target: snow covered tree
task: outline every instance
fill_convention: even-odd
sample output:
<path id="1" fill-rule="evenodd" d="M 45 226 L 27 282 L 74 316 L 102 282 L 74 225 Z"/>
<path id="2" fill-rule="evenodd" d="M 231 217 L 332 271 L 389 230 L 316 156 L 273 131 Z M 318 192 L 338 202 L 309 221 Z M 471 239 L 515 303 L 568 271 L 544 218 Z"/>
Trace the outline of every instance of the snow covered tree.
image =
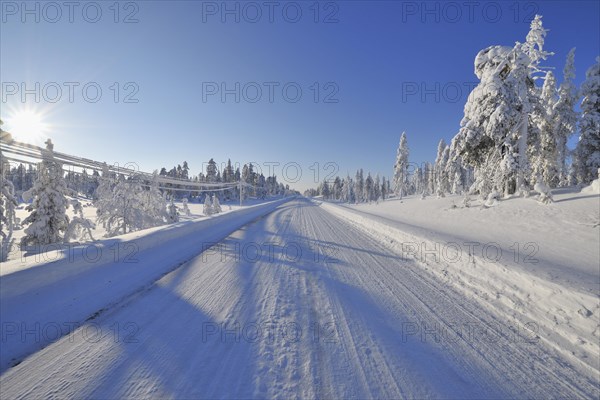
<path id="1" fill-rule="evenodd" d="M 543 28 L 541 15 L 536 15 L 530 26 L 530 30 L 524 44 L 517 43 L 512 52 L 513 57 L 512 70 L 508 77 L 508 81 L 510 82 L 521 105 L 521 119 L 517 132 L 516 143 L 509 144 L 517 151 L 516 165 L 518 169 L 516 176 L 516 189 L 526 195 L 529 191 L 528 187 L 536 178 L 532 176 L 531 156 L 538 153 L 540 145 L 540 133 L 539 126 L 536 122 L 536 115 L 544 116 L 544 106 L 540 99 L 540 89 L 535 85 L 535 81 L 546 75 L 545 68 L 540 65 L 541 61 L 554 53 L 544 50 L 545 38 L 547 34 L 547 30 Z M 504 166 L 514 163 L 510 156 L 502 161 Z"/>
<path id="2" fill-rule="evenodd" d="M 450 191 L 448 175 L 446 168 L 448 163 L 449 153 L 449 148 L 443 139 L 441 139 L 438 145 L 438 150 L 437 155 L 434 166 L 435 176 L 435 181 L 436 193 L 438 197 L 444 197 L 446 193 Z"/>
<path id="3" fill-rule="evenodd" d="M 359 169 L 356 174 L 354 184 L 354 199 L 355 203 L 363 202 L 364 186 L 363 170 Z"/>
<path id="4" fill-rule="evenodd" d="M 109 171 L 108 166 L 104 162 L 101 175 L 99 178 L 99 183 L 94 193 L 95 204 L 97 208 L 99 207 L 98 200 L 106 198 L 112 196 L 112 188 L 114 187 L 115 181 L 112 175 Z"/>
<path id="5" fill-rule="evenodd" d="M 263 174 L 261 173 L 256 175 L 255 185 L 255 189 L 256 195 L 258 198 L 263 199 L 266 197 L 267 193 L 266 180 Z"/>
<path id="6" fill-rule="evenodd" d="M 454 194 L 462 194 L 465 186 L 465 173 L 460 158 L 456 159 L 452 158 L 449 147 L 448 148 L 447 161 L 445 169 L 445 173 L 448 179 L 447 183 L 448 187 L 448 191 Z"/>
<path id="7" fill-rule="evenodd" d="M 1 167 L 2 171 L 0 174 L 0 241 L 4 244 L 8 243 L 11 239 L 15 223 L 15 209 L 18 203 L 14 195 L 14 185 L 7 179 L 5 177 L 4 171 L 8 164 L 5 164 Z"/>
<path id="8" fill-rule="evenodd" d="M 397 153 L 396 162 L 394 168 L 394 193 L 401 199 L 406 192 L 408 184 L 408 176 L 409 154 L 409 150 L 407 142 L 406 133 L 404 132 L 402 133 Z"/>
<path id="9" fill-rule="evenodd" d="M 511 68 L 509 58 L 511 48 L 500 46 L 493 46 L 480 51 L 475 60 L 475 73 L 480 80 L 479 84 L 470 94 L 464 110 L 464 115 L 459 133 L 452 140 L 452 153 L 456 160 L 459 156 L 468 165 L 475 167 L 477 174 L 475 189 L 484 197 L 494 189 L 495 176 L 499 174 L 504 142 L 516 128 L 520 120 L 520 114 L 517 109 L 514 99 L 506 82 L 507 76 Z"/>
<path id="10" fill-rule="evenodd" d="M 83 208 L 81 204 L 77 199 L 73 199 L 71 202 L 75 214 L 69 223 L 64 238 L 64 242 L 67 243 L 72 240 L 79 241 L 94 241 L 92 230 L 96 227 L 94 223 L 83 215 Z"/>
<path id="11" fill-rule="evenodd" d="M 179 214 L 177 206 L 175 205 L 173 197 L 171 197 L 167 210 L 168 220 L 169 223 L 174 223 L 179 221 Z"/>
<path id="12" fill-rule="evenodd" d="M 600 57 L 598 57 L 595 64 L 586 71 L 586 80 L 582 83 L 581 90 L 581 95 L 583 98 L 581 105 L 582 112 L 579 124 L 580 130 L 580 137 L 575 152 L 575 173 L 579 182 L 583 184 L 587 184 L 598 178 L 597 174 L 600 167 Z"/>
<path id="13" fill-rule="evenodd" d="M 14 185 L 6 177 L 6 173 L 10 168 L 10 164 L 2 158 L 2 153 L 0 150 L 0 261 L 6 261 L 12 242 L 12 235 L 16 219 L 15 214 L 15 209 L 18 203 L 14 195 Z M 5 133 L 0 129 L 0 134 L 4 140 Z M 2 124 L 0 119 L 0 128 Z"/>
<path id="14" fill-rule="evenodd" d="M 531 97 L 531 91 L 535 92 L 534 84 L 529 75 L 531 62 L 527 55 L 519 51 L 518 44 L 511 53 L 514 57 L 512 65 L 512 70 L 507 77 L 507 81 L 513 90 L 513 97 L 516 110 L 520 115 L 518 124 L 514 132 L 511 132 L 514 139 L 509 142 L 504 144 L 504 148 L 514 150 L 512 155 L 510 151 L 506 153 L 501 162 L 501 169 L 505 177 L 509 177 L 516 170 L 515 190 L 521 192 L 527 190 L 526 178 L 529 174 L 530 166 L 529 162 L 530 128 L 529 116 L 532 110 Z M 512 190 L 505 186 L 505 194 Z"/>
<path id="15" fill-rule="evenodd" d="M 184 160 L 181 172 L 181 178 L 184 179 L 189 179 L 189 166 L 186 160 L 185 162 Z"/>
<path id="16" fill-rule="evenodd" d="M 557 94 L 556 81 L 552 71 L 548 71 L 545 78 L 536 112 L 533 116 L 533 123 L 537 126 L 538 138 L 538 142 L 536 146 L 532 146 L 532 180 L 537 182 L 538 178 L 551 187 L 557 186 L 559 177 L 557 165 L 558 156 L 556 139 L 554 129 L 554 109 L 557 99 Z"/>
<path id="17" fill-rule="evenodd" d="M 235 173 L 231 162 L 231 159 L 228 159 L 228 161 L 225 168 L 224 168 L 222 177 L 224 182 L 228 183 L 233 182 L 235 181 L 234 176 Z"/>
<path id="18" fill-rule="evenodd" d="M 440 173 L 439 180 L 439 189 L 442 197 L 447 193 L 451 193 L 451 183 L 450 185 L 451 180 L 448 171 L 449 159 L 450 149 L 447 145 L 443 152 L 442 156 Z"/>
<path id="19" fill-rule="evenodd" d="M 231 162 L 231 159 L 228 159 L 228 161 L 224 169 L 223 170 L 222 178 L 223 182 L 228 183 L 236 182 L 235 181 L 235 172 Z M 227 190 L 224 194 L 226 199 L 228 199 L 232 198 L 235 192 L 235 189 Z"/>
<path id="20" fill-rule="evenodd" d="M 567 178 L 568 174 L 566 160 L 568 154 L 567 141 L 575 132 L 577 120 L 577 114 L 574 108 L 578 97 L 576 88 L 573 82 L 575 76 L 574 57 L 575 50 L 574 48 L 568 53 L 566 63 L 564 69 L 564 79 L 559 88 L 558 93 L 559 97 L 553 109 L 554 123 L 554 134 L 556 139 L 557 151 L 557 163 L 559 178 L 559 185 L 563 186 L 567 185 Z"/>
<path id="21" fill-rule="evenodd" d="M 347 202 L 347 195 L 346 191 L 347 183 L 345 178 L 341 178 L 341 184 L 339 196 L 339 201 L 342 202 Z"/>
<path id="22" fill-rule="evenodd" d="M 421 194 L 427 195 L 434 193 L 435 187 L 435 179 L 434 166 L 429 162 L 425 162 L 422 173 L 422 190 Z"/>
<path id="23" fill-rule="evenodd" d="M 14 187 L 10 181 L 3 179 L 0 196 L 0 261 L 6 261 L 13 241 L 12 236 L 14 228 L 15 216 L 14 211 L 17 204 L 13 194 Z"/>
<path id="24" fill-rule="evenodd" d="M 149 182 L 148 189 L 141 192 L 141 198 L 140 198 L 142 210 L 144 217 L 144 222 L 143 227 L 148 228 L 161 225 L 168 221 L 169 217 L 167 214 L 167 202 L 165 196 L 165 194 L 161 193 L 158 180 L 159 175 L 155 171 L 151 182 Z"/>
<path id="25" fill-rule="evenodd" d="M 381 190 L 381 179 L 379 175 L 380 174 L 377 174 L 374 181 L 373 195 L 373 199 L 377 201 L 382 197 Z"/>
<path id="26" fill-rule="evenodd" d="M 66 197 L 69 193 L 63 174 L 62 165 L 54 159 L 53 144 L 49 138 L 46 142 L 46 150 L 42 153 L 43 160 L 38 166 L 38 176 L 32 189 L 23 196 L 32 199 L 32 203 L 25 208 L 31 213 L 22 223 L 29 226 L 25 229 L 25 235 L 20 243 L 24 246 L 37 245 L 43 245 L 62 242 L 70 220 L 66 214 L 69 204 Z"/>
<path id="27" fill-rule="evenodd" d="M 323 195 L 323 199 L 329 199 L 331 195 L 331 192 L 330 187 L 326 179 L 324 179 L 319 188 L 319 193 L 322 197 Z"/>
<path id="28" fill-rule="evenodd" d="M 513 89 L 520 106 L 521 120 L 517 128 L 515 142 L 508 145 L 516 150 L 517 155 L 516 159 L 510 154 L 502 160 L 503 170 L 516 164 L 517 169 L 516 178 L 516 190 L 528 194 L 528 184 L 527 180 L 531 174 L 530 158 L 532 144 L 537 147 L 539 140 L 536 125 L 532 123 L 530 116 L 535 113 L 535 107 L 539 102 L 539 90 L 534 83 L 545 71 L 539 63 L 553 53 L 543 50 L 547 30 L 543 28 L 541 15 L 536 15 L 530 26 L 530 30 L 527 35 L 525 43 L 521 44 L 517 42 L 511 53 L 512 59 L 512 69 L 507 78 Z"/>
<path id="29" fill-rule="evenodd" d="M 424 179 L 423 168 L 421 167 L 417 167 L 415 171 L 411 176 L 412 184 L 411 184 L 413 188 L 415 193 L 418 194 L 422 193 L 424 189 Z"/>
<path id="30" fill-rule="evenodd" d="M 139 177 L 126 178 L 110 172 L 105 163 L 99 185 L 95 193 L 95 203 L 97 210 L 97 222 L 103 225 L 106 230 L 106 236 L 111 237 L 117 235 L 161 225 L 167 222 L 168 217 L 166 209 L 167 202 L 164 195 L 159 188 L 158 177 L 160 176 L 155 170 L 152 181 L 139 183 Z M 143 189 L 142 185 L 148 188 Z"/>
<path id="31" fill-rule="evenodd" d="M 209 216 L 213 214 L 213 209 L 211 200 L 209 194 L 206 194 L 203 208 L 203 212 L 205 216 Z"/>
<path id="32" fill-rule="evenodd" d="M 140 184 L 134 179 L 127 180 L 124 176 L 119 176 L 116 183 L 112 188 L 112 194 L 109 196 L 104 196 L 97 200 L 97 222 L 102 224 L 106 231 L 106 237 L 110 237 L 135 231 L 148 227 L 148 220 L 143 199 L 143 190 Z"/>
<path id="33" fill-rule="evenodd" d="M 182 200 L 183 206 L 183 211 L 186 216 L 190 216 L 191 214 L 191 212 L 188 205 L 188 200 L 189 199 L 185 198 Z"/>
<path id="34" fill-rule="evenodd" d="M 251 185 L 255 185 L 256 174 L 253 170 L 253 163 L 248 163 L 243 166 L 241 176 L 242 181 Z M 254 187 L 246 187 L 244 190 L 246 197 L 254 196 Z"/>
<path id="35" fill-rule="evenodd" d="M 442 165 L 442 159 L 444 150 L 447 146 L 444 139 L 440 139 L 438 143 L 437 153 L 436 158 L 434 163 L 435 179 L 435 192 L 438 193 L 439 189 L 439 183 L 441 171 L 445 166 Z"/>
<path id="36" fill-rule="evenodd" d="M 344 180 L 343 183 L 343 201 L 344 201 L 348 203 L 353 203 L 355 202 L 354 195 L 354 185 L 352 180 L 349 175 L 348 173 L 347 176 Z"/>
<path id="37" fill-rule="evenodd" d="M 365 202 L 371 202 L 373 199 L 374 182 L 369 172 L 366 179 L 365 178 L 364 192 L 363 197 Z"/>
<path id="38" fill-rule="evenodd" d="M 544 74 L 544 68 L 540 67 L 541 60 L 546 60 L 548 56 L 555 54 L 544 50 L 545 38 L 547 34 L 547 30 L 543 27 L 541 15 L 535 15 L 535 16 L 530 25 L 530 30 L 526 37 L 526 41 L 520 46 L 522 50 L 527 56 L 529 60 L 530 75 L 534 80 L 538 78 L 540 74 Z"/>
<path id="39" fill-rule="evenodd" d="M 341 199 L 342 191 L 342 182 L 338 175 L 336 177 L 333 183 L 332 188 L 333 199 L 337 201 Z"/>
<path id="40" fill-rule="evenodd" d="M 222 210 L 218 196 L 214 195 L 212 197 L 212 212 L 216 214 L 222 212 Z"/>
<path id="41" fill-rule="evenodd" d="M 480 51 L 475 60 L 475 74 L 481 81 L 470 95 L 465 107 L 465 113 L 459 133 L 452 140 L 450 161 L 462 160 L 466 165 L 475 168 L 475 180 L 471 190 L 479 192 L 485 198 L 492 192 L 501 191 L 506 194 L 525 189 L 527 184 L 526 179 L 529 175 L 529 135 L 532 92 L 535 97 L 534 82 L 537 74 L 542 72 L 539 62 L 551 54 L 543 50 L 544 39 L 546 32 L 542 26 L 540 16 L 536 16 L 532 24 L 526 42 L 522 44 L 517 42 L 514 47 L 492 46 Z"/>

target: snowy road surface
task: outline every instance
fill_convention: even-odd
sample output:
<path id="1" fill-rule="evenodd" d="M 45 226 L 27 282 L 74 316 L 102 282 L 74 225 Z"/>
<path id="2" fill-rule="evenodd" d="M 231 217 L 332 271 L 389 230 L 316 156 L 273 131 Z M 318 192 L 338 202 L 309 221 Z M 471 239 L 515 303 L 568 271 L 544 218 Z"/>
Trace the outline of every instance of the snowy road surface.
<path id="1" fill-rule="evenodd" d="M 538 339 L 532 326 L 511 326 L 477 305 L 467 301 L 450 287 L 430 277 L 374 239 L 307 200 L 301 199 L 282 205 L 272 213 L 239 230 L 209 250 L 164 277 L 147 290 L 95 318 L 86 325 L 31 356 L 0 376 L 0 398 L 247 398 L 252 397 L 285 398 L 593 398 L 598 396 L 598 372 L 580 365 L 572 365 Z"/>

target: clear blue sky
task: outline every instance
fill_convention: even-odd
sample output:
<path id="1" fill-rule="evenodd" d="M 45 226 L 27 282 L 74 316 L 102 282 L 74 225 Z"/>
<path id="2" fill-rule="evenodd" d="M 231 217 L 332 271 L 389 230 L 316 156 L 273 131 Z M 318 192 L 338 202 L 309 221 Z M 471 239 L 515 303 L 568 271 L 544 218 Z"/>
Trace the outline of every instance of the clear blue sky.
<path id="1" fill-rule="evenodd" d="M 263 3 L 227 2 L 228 8 L 240 7 L 239 24 L 234 14 L 223 14 L 223 2 L 179 1 L 153 1 L 121 2 L 117 16 L 112 2 L 80 2 L 71 10 L 62 4 L 59 10 L 34 1 L 26 3 L 33 14 L 24 13 L 22 2 L 2 2 L 0 37 L 0 77 L 4 89 L 0 114 L 10 132 L 11 115 L 26 107 L 40 113 L 57 150 L 111 163 L 135 162 L 145 171 L 188 161 L 194 174 L 211 157 L 219 161 L 298 163 L 302 169 L 302 181 L 291 186 L 301 190 L 314 185 L 313 163 L 320 163 L 320 180 L 330 171 L 323 168 L 328 161 L 339 166 L 339 175 L 353 174 L 358 167 L 390 177 L 400 132 L 407 132 L 413 162 L 433 161 L 440 137 L 449 141 L 458 129 L 469 88 L 476 83 L 472 61 L 479 50 L 494 44 L 510 45 L 524 40 L 534 13 L 540 13 L 549 32 L 545 48 L 556 53 L 545 65 L 554 66 L 560 83 L 566 52 L 576 46 L 577 85 L 600 51 L 599 1 L 475 2 L 471 9 L 463 2 L 352 1 L 326 2 L 277 2 L 272 13 Z M 230 87 L 255 82 L 262 87 L 262 97 L 255 103 L 248 102 L 256 96 L 255 86 L 248 85 L 238 104 L 231 93 L 223 103 L 219 94 L 207 95 L 212 81 Z M 23 105 L 20 87 L 17 94 L 7 93 L 23 82 L 32 90 L 40 82 L 40 102 L 28 94 Z M 82 86 L 93 81 L 102 89 L 102 97 L 94 104 L 95 88 L 89 85 L 86 100 Z M 136 103 L 125 103 L 123 98 L 137 87 Z M 278 82 L 271 104 L 267 82 Z M 78 82 L 71 100 L 66 82 Z M 296 87 L 302 88 L 302 99 L 292 104 Z M 57 91 L 52 81 L 62 87 L 62 96 L 53 104 Z M 319 101 L 315 103 L 315 82 L 319 82 Z M 434 91 L 421 99 L 422 88 Z M 113 101 L 117 85 L 120 89 L 118 102 Z M 262 15 L 257 19 L 255 4 L 260 6 Z M 287 99 L 281 91 L 289 82 Z M 282 179 L 281 166 L 275 170 Z M 97 4 L 103 14 L 97 17 Z M 325 97 L 338 102 L 325 103 Z M 123 23 L 128 18 L 138 22 Z"/>

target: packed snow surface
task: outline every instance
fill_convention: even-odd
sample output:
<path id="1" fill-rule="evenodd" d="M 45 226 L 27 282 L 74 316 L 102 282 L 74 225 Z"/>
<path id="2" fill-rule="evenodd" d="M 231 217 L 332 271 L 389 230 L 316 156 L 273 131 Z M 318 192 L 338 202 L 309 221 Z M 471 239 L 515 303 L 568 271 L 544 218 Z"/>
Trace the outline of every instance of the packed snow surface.
<path id="1" fill-rule="evenodd" d="M 301 198 L 278 206 L 274 211 L 248 224 L 134 294 L 106 308 L 74 330 L 8 369 L 0 377 L 2 398 L 47 398 L 52 396 L 75 398 L 528 398 L 596 398 L 599 390 L 597 366 L 566 355 L 545 338 L 546 331 L 517 318 L 509 318 L 462 291 L 454 281 L 444 280 L 426 270 L 422 261 L 402 256 L 382 234 L 383 226 L 366 227 L 352 210 Z M 12 321 L 29 320 L 29 310 L 15 300 L 8 308 Z M 167 260 L 158 256 L 169 243 L 154 242 L 156 258 L 144 259 L 143 266 L 164 265 Z M 597 319 L 598 309 L 589 304 L 588 313 L 568 316 L 574 321 Z M 65 307 L 53 297 L 46 297 L 46 309 Z M 15 332 L 2 332 L 11 338 L 23 334 L 17 325 Z M 36 291 L 25 291 L 22 298 L 37 296 Z M 121 278 L 119 272 L 111 271 L 115 283 Z M 187 247 L 194 240 L 181 236 Z M 388 233 L 403 237 L 393 227 Z M 85 280 L 72 285 L 94 285 Z M 11 340 L 2 351 L 20 341 Z M 51 334 L 41 329 L 41 336 Z"/>

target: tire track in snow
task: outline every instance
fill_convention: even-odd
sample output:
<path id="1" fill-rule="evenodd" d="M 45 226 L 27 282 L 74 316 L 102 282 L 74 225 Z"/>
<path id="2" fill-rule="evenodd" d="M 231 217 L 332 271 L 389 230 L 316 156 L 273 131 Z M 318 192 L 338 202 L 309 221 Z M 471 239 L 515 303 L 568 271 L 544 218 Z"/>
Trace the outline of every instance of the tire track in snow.
<path id="1" fill-rule="evenodd" d="M 454 358 L 473 372 L 478 372 L 479 367 L 487 369 L 497 382 L 508 381 L 519 388 L 512 396 L 530 396 L 550 398 L 561 397 L 583 397 L 598 390 L 598 384 L 576 371 L 540 343 L 529 345 L 517 342 L 504 343 L 504 349 L 495 349 L 495 343 L 476 342 L 465 340 L 460 340 L 461 349 L 448 348 L 444 350 L 455 354 Z M 490 321 L 497 321 L 495 317 L 475 305 L 470 303 L 424 271 L 406 264 L 400 274 L 397 265 L 383 263 L 371 254 L 367 254 L 371 259 L 365 272 L 378 274 L 372 281 L 382 282 L 381 288 L 387 287 L 388 297 L 400 296 L 402 300 L 396 305 L 404 305 L 405 311 L 412 312 L 423 320 L 427 319 L 445 324 L 447 328 L 452 321 L 473 321 L 481 326 L 491 327 Z M 342 243 L 362 242 L 365 248 L 376 249 L 383 253 L 391 251 L 365 233 L 360 233 L 346 221 L 336 218 L 341 227 L 338 231 Z M 463 354 L 471 348 L 471 361 L 484 361 L 484 365 L 479 362 L 469 366 L 470 360 Z M 331 219 L 321 218 L 326 223 L 331 223 Z M 467 364 L 461 361 L 461 351 L 465 360 Z M 533 365 L 538 371 L 534 371 L 528 367 Z"/>

